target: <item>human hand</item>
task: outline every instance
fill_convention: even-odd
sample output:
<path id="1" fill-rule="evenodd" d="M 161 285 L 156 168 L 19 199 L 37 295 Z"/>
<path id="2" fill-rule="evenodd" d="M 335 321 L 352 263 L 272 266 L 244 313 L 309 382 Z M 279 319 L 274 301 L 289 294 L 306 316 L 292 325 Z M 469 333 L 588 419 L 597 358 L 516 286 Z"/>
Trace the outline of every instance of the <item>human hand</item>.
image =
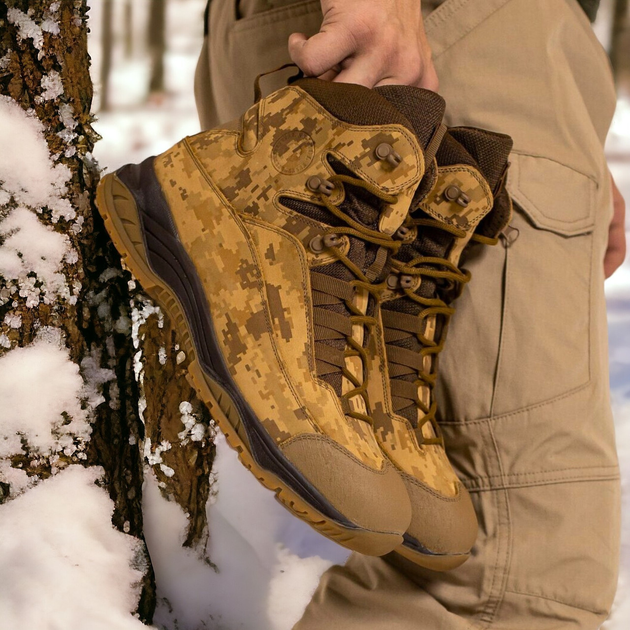
<path id="1" fill-rule="evenodd" d="M 438 81 L 422 20 L 420 0 L 321 0 L 323 19 L 320 32 L 308 38 L 302 33 L 294 33 L 290 36 L 288 46 L 291 59 L 306 75 L 334 81 L 359 84 L 370 88 L 387 84 L 401 84 L 415 86 L 438 91 Z"/>
<path id="2" fill-rule="evenodd" d="M 608 244 L 604 260 L 604 270 L 606 278 L 610 277 L 623 262 L 625 258 L 626 252 L 625 217 L 625 203 L 624 199 L 616 185 L 611 173 L 611 178 L 614 214 L 609 229 Z"/>

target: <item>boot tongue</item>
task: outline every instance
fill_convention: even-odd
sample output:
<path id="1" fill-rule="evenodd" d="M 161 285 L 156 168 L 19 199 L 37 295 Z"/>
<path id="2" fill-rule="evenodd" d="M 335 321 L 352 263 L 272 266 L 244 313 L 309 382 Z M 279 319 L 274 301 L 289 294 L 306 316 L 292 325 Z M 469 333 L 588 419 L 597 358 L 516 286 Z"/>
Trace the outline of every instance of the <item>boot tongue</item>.
<path id="1" fill-rule="evenodd" d="M 401 85 L 388 85 L 375 88 L 372 93 L 376 93 L 393 106 L 401 117 L 400 122 L 407 121 L 406 125 L 415 135 L 422 149 L 426 153 L 427 148 L 436 137 L 436 133 L 440 129 L 445 110 L 445 102 L 443 98 L 434 92 L 418 88 Z M 374 206 L 374 201 L 370 194 L 357 188 L 347 187 L 346 192 L 346 198 L 342 206 L 345 212 L 368 227 L 378 230 L 378 223 L 380 212 L 379 208 Z M 330 160 L 334 170 L 339 174 L 353 174 L 339 162 Z M 428 161 L 432 160 L 431 156 Z"/>
<path id="2" fill-rule="evenodd" d="M 445 110 L 445 100 L 438 94 L 426 89 L 403 85 L 385 85 L 374 88 L 376 92 L 388 100 L 396 109 L 402 113 L 411 124 L 413 130 L 421 146 L 425 152 L 441 125 Z"/>

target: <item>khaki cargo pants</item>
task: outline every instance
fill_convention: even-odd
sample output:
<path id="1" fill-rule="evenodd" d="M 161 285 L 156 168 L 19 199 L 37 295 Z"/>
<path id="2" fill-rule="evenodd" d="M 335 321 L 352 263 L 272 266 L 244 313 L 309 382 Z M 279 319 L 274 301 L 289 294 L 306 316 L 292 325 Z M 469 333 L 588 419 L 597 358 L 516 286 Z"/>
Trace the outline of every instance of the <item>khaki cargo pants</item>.
<path id="1" fill-rule="evenodd" d="M 396 560 L 353 555 L 345 566 L 328 570 L 296 630 L 450 630 L 490 628 L 494 630 L 595 630 L 605 621 L 615 593 L 619 552 L 620 487 L 608 388 L 607 345 L 602 263 L 612 211 L 609 182 L 602 147 L 614 109 L 615 96 L 607 59 L 576 0 L 447 0 L 425 20 L 451 125 L 474 125 L 511 134 L 515 144 L 509 180 L 516 207 L 509 240 L 484 250 L 467 264 L 474 278 L 458 302 L 441 363 L 440 397 L 442 424 L 451 458 L 472 495 L 481 524 L 472 559 L 450 574 L 435 574 Z M 201 118 L 205 127 L 234 118 L 252 103 L 254 75 L 287 62 L 286 41 L 291 32 L 317 33 L 321 19 L 319 0 L 212 0 L 208 35 L 198 69 L 196 89 Z M 267 93 L 283 84 L 279 76 L 262 79 Z"/>

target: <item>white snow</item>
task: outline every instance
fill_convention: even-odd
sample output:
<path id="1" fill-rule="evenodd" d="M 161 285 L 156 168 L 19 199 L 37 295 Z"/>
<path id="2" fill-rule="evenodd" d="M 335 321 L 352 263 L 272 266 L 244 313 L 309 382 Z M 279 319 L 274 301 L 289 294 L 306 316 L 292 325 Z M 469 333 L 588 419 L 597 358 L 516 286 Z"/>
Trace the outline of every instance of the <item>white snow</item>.
<path id="1" fill-rule="evenodd" d="M 181 420 L 184 425 L 184 429 L 177 435 L 182 444 L 187 444 L 189 439 L 195 442 L 203 440 L 206 436 L 206 428 L 192 412 L 192 406 L 190 402 L 186 401 L 182 401 L 179 406 L 179 410 L 181 415 Z M 209 436 L 213 439 L 215 432 L 213 426 L 209 432 Z"/>
<path id="2" fill-rule="evenodd" d="M 20 295 L 27 298 L 26 307 L 33 307 L 40 303 L 40 297 L 44 303 L 50 303 L 58 297 L 70 298 L 70 292 L 64 275 L 61 271 L 64 260 L 70 263 L 78 259 L 76 251 L 72 249 L 68 237 L 58 232 L 41 222 L 34 212 L 24 207 L 16 207 L 0 224 L 0 237 L 4 237 L 4 241 L 0 247 L 0 274 L 7 280 L 17 280 L 20 287 Z M 37 277 L 29 277 L 33 272 Z M 35 286 L 38 281 L 41 286 Z"/>
<path id="3" fill-rule="evenodd" d="M 217 435 L 217 457 L 214 468 L 218 473 L 218 496 L 206 508 L 211 533 L 206 549 L 187 549 L 182 547 L 187 523 L 185 514 L 177 504 L 164 499 L 152 474 L 146 476 L 143 496 L 146 538 L 158 581 L 159 604 L 154 623 L 160 628 L 194 630 L 204 627 L 229 630 L 289 630 L 301 616 L 317 585 L 320 575 L 335 562 L 343 562 L 348 552 L 330 542 L 293 517 L 273 499 L 273 493 L 263 488 L 238 460 L 221 435 Z"/>
<path id="4" fill-rule="evenodd" d="M 63 94 L 63 86 L 61 78 L 57 71 L 51 71 L 42 77 L 41 85 L 43 90 L 41 96 L 40 95 L 41 100 L 54 100 Z"/>
<path id="5" fill-rule="evenodd" d="M 81 408 L 80 399 L 84 384 L 77 365 L 70 360 L 67 350 L 45 341 L 37 341 L 26 347 L 12 349 L 0 358 L 0 401 L 2 412 L 2 421 L 0 425 L 0 458 L 7 458 L 24 452 L 22 440 L 26 442 L 30 454 L 45 456 L 65 451 L 74 453 L 75 443 L 80 444 L 89 439 L 91 428 L 86 418 L 86 411 Z"/>
<path id="6" fill-rule="evenodd" d="M 140 557 L 139 540 L 113 529 L 111 522 L 113 504 L 106 491 L 93 483 L 101 476 L 102 469 L 71 466 L 3 506 L 0 512 L 0 625 L 5 630 L 139 630 L 147 628 L 131 614 L 137 606 L 138 584 L 142 576 L 141 566 L 134 568 Z"/>
<path id="7" fill-rule="evenodd" d="M 0 151 L 0 186 L 5 192 L 14 196 L 17 201 L 38 210 L 45 206 L 51 208 L 54 220 L 62 218 L 72 220 L 77 214 L 67 200 L 62 197 L 71 174 L 66 165 L 52 163 L 44 136 L 42 124 L 34 115 L 30 115 L 7 96 L 0 96 L 0 136 L 3 140 L 3 146 L 11 147 L 10 151 Z M 51 91 L 55 89 L 53 81 L 50 86 Z"/>
<path id="8" fill-rule="evenodd" d="M 36 49 L 41 51 L 43 44 L 43 37 L 42 28 L 35 23 L 28 15 L 16 8 L 9 8 L 7 12 L 7 18 L 10 23 L 16 25 L 18 29 L 18 38 L 22 40 L 29 38 L 33 40 L 33 45 Z"/>

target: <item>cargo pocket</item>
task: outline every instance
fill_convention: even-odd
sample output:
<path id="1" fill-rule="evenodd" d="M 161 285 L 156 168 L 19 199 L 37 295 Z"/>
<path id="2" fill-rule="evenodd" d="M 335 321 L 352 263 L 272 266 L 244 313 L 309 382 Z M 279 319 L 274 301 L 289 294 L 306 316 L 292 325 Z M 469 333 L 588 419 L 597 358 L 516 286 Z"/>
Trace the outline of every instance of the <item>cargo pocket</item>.
<path id="1" fill-rule="evenodd" d="M 591 278 L 597 183 L 595 179 L 548 158 L 515 153 L 512 158 L 508 187 L 514 201 L 514 214 L 511 225 L 515 230 L 505 244 L 505 276 L 500 347 L 491 415 L 500 415 L 554 399 L 586 385 L 591 377 Z"/>

